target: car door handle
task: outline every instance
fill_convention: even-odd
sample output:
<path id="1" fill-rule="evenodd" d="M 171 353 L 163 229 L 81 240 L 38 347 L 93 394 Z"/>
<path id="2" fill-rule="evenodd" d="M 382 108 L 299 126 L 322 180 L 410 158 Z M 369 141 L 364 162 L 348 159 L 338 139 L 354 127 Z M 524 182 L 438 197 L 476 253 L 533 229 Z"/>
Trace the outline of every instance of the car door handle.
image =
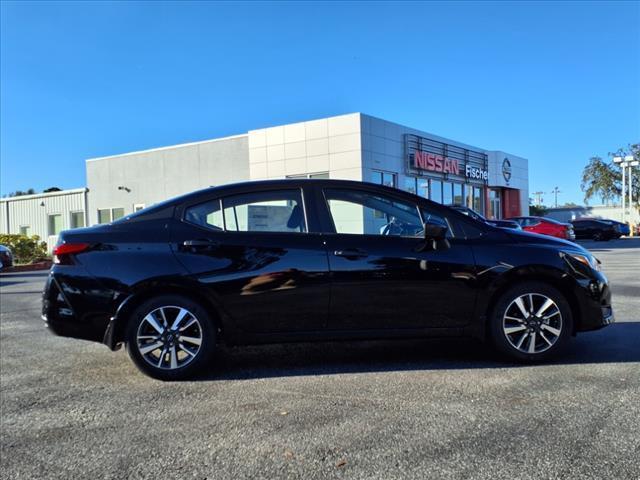
<path id="1" fill-rule="evenodd" d="M 365 251 L 360 249 L 346 249 L 344 250 L 338 250 L 334 251 L 334 256 L 344 257 L 348 259 L 366 258 L 369 254 Z"/>
<path id="2" fill-rule="evenodd" d="M 215 247 L 221 244 L 217 241 L 209 239 L 194 239 L 192 240 L 186 240 L 183 242 L 183 246 L 193 248 L 201 248 L 206 247 L 210 248 Z"/>

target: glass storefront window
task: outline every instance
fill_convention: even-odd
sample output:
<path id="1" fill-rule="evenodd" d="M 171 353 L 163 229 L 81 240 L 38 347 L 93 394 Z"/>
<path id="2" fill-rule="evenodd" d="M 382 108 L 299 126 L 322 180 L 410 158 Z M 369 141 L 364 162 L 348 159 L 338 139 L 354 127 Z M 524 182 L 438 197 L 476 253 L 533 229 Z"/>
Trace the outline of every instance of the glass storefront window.
<path id="1" fill-rule="evenodd" d="M 453 191 L 452 189 L 453 187 L 451 182 L 446 181 L 444 182 L 443 183 L 443 199 L 442 203 L 445 205 L 451 205 L 453 201 Z"/>
<path id="2" fill-rule="evenodd" d="M 427 179 L 418 179 L 417 182 L 417 194 L 425 198 L 429 198 L 429 180 Z"/>
<path id="3" fill-rule="evenodd" d="M 489 189 L 489 202 L 487 214 L 487 217 L 491 219 L 501 219 L 502 215 L 501 211 L 501 207 L 500 190 Z"/>
<path id="4" fill-rule="evenodd" d="M 465 186 L 465 205 L 469 208 L 473 208 L 473 188 L 475 188 L 471 185 L 467 184 Z"/>
<path id="5" fill-rule="evenodd" d="M 456 205 L 464 205 L 463 188 L 463 184 L 458 183 L 454 183 L 453 186 L 453 201 L 452 203 Z"/>
<path id="6" fill-rule="evenodd" d="M 473 210 L 481 214 L 483 213 L 482 203 L 482 188 L 477 187 L 473 187 Z"/>
<path id="7" fill-rule="evenodd" d="M 436 202 L 441 203 L 442 203 L 442 181 L 438 180 L 431 180 L 431 184 L 430 199 Z"/>
<path id="8" fill-rule="evenodd" d="M 396 187 L 397 185 L 396 174 L 387 172 L 378 171 L 374 170 L 371 176 L 371 182 L 374 183 L 391 187 Z"/>
<path id="9" fill-rule="evenodd" d="M 417 192 L 417 179 L 414 177 L 404 177 L 403 180 L 401 189 L 405 191 L 414 194 L 418 193 Z"/>

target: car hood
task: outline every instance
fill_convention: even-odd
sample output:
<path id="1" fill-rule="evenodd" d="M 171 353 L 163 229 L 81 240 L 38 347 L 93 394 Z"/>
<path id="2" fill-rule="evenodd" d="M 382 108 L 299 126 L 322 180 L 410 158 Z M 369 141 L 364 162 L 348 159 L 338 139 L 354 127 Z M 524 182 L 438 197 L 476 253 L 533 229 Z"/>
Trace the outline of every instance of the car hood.
<path id="1" fill-rule="evenodd" d="M 530 232 L 522 230 L 505 230 L 506 233 L 514 240 L 520 243 L 536 244 L 554 246 L 560 249 L 565 249 L 569 248 L 577 251 L 588 252 L 583 247 L 573 242 L 550 236 Z"/>

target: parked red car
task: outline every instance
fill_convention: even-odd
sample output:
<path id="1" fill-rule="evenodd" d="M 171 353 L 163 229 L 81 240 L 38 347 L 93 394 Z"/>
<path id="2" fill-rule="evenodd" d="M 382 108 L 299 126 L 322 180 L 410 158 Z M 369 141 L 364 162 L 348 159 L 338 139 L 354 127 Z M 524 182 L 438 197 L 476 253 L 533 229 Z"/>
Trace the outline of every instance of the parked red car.
<path id="1" fill-rule="evenodd" d="M 531 232 L 569 240 L 575 240 L 575 235 L 572 224 L 564 223 L 548 218 L 533 216 L 527 216 L 525 217 L 516 217 L 509 219 L 515 221 L 521 226 L 523 230 Z"/>

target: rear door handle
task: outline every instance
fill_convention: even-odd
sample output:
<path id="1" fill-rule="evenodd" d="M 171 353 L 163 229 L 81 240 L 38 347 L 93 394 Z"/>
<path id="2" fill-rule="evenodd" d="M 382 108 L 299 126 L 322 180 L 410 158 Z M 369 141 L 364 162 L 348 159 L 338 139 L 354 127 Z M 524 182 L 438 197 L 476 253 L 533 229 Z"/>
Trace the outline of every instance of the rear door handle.
<path id="1" fill-rule="evenodd" d="M 369 254 L 365 251 L 360 249 L 346 249 L 344 250 L 338 250 L 334 251 L 334 256 L 344 257 L 348 259 L 366 258 Z"/>
<path id="2" fill-rule="evenodd" d="M 183 242 L 183 246 L 193 248 L 210 248 L 215 247 L 221 244 L 217 241 L 209 239 L 194 239 L 192 240 L 186 240 Z"/>

